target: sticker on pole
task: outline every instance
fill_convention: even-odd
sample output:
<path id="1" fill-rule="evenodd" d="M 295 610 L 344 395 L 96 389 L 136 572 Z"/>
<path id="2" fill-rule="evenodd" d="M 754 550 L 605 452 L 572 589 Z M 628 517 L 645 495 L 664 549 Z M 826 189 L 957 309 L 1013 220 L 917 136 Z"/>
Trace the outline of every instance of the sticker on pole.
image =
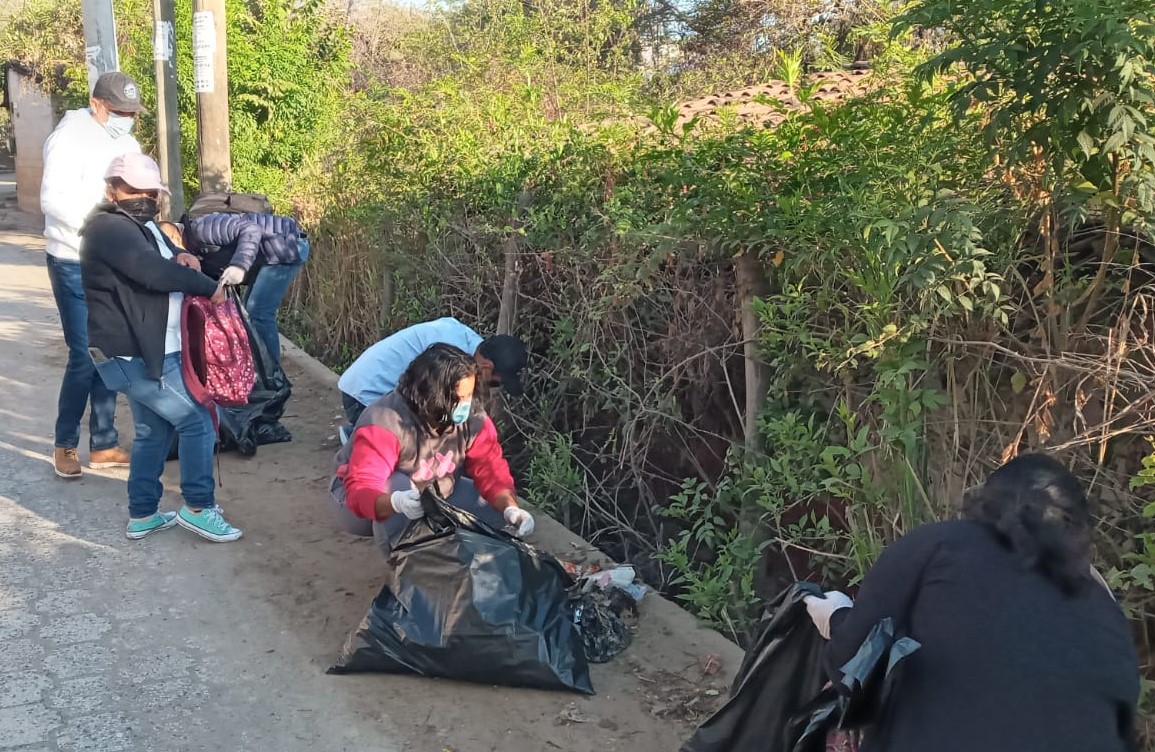
<path id="1" fill-rule="evenodd" d="M 215 71 L 214 59 L 216 48 L 216 35 L 214 18 L 212 11 L 199 11 L 194 13 L 193 22 L 194 76 L 194 92 L 199 93 L 214 93 Z"/>
<path id="2" fill-rule="evenodd" d="M 154 61 L 167 62 L 173 59 L 173 27 L 171 22 L 165 21 L 157 21 L 155 26 L 154 43 Z"/>
<path id="3" fill-rule="evenodd" d="M 101 45 L 90 45 L 85 47 L 85 59 L 89 82 L 89 88 L 90 94 L 93 89 L 97 80 L 101 74 L 101 70 L 99 65 L 102 55 L 102 49 Z"/>

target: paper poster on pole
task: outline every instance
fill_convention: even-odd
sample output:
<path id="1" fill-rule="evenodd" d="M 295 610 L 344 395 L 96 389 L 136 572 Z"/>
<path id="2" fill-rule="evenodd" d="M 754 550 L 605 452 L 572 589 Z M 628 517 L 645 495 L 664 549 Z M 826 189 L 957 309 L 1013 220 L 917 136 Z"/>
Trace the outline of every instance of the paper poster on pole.
<path id="1" fill-rule="evenodd" d="M 99 45 L 90 45 L 85 47 L 85 57 L 86 65 L 89 81 L 89 91 L 91 92 L 101 72 L 98 64 L 102 55 L 102 47 Z"/>
<path id="2" fill-rule="evenodd" d="M 154 43 L 154 61 L 167 62 L 173 59 L 173 27 L 171 22 L 165 21 L 158 21 L 155 26 Z"/>
<path id="3" fill-rule="evenodd" d="M 193 22 L 194 80 L 194 89 L 196 93 L 214 93 L 215 68 L 214 61 L 216 46 L 216 38 L 215 23 L 212 11 L 199 11 L 194 13 Z"/>

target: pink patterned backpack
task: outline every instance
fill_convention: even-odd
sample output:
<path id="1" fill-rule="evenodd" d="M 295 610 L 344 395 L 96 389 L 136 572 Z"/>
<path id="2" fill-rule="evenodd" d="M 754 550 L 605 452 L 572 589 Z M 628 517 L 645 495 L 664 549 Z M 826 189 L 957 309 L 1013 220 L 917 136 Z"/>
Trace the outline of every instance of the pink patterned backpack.
<path id="1" fill-rule="evenodd" d="M 256 375 L 249 339 L 238 305 L 233 298 L 215 305 L 208 298 L 185 295 L 182 309 L 182 366 L 186 387 L 193 398 L 206 406 L 213 404 L 224 407 L 246 406 L 255 383 Z"/>

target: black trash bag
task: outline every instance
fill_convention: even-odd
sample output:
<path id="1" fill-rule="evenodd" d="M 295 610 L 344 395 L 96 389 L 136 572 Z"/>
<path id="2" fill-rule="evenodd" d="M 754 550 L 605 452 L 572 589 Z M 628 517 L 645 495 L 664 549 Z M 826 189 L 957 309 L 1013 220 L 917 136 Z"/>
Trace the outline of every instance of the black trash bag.
<path id="1" fill-rule="evenodd" d="M 219 407 L 220 429 L 220 451 L 236 450 L 245 457 L 255 455 L 258 446 L 292 441 L 292 435 L 280 421 L 292 392 L 290 383 L 282 367 L 269 354 L 262 340 L 253 329 L 245 308 L 238 300 L 238 304 L 253 354 L 256 380 L 247 405 L 239 407 Z"/>
<path id="2" fill-rule="evenodd" d="M 280 421 L 291 394 L 291 385 L 282 367 L 271 358 L 262 340 L 253 329 L 244 305 L 235 290 L 230 288 L 229 294 L 237 304 L 249 341 L 254 360 L 256 379 L 247 404 L 239 407 L 218 407 L 219 435 L 217 451 L 222 452 L 235 450 L 245 457 L 255 455 L 258 446 L 292 441 L 292 435 Z M 179 455 L 179 437 L 175 435 L 166 461 L 175 461 Z"/>
<path id="3" fill-rule="evenodd" d="M 887 617 L 876 625 L 851 660 L 835 672 L 826 670 L 826 644 L 809 617 L 803 600 L 807 595 L 823 596 L 820 588 L 809 583 L 797 583 L 779 595 L 767 609 L 754 644 L 749 648 L 735 679 L 728 702 L 706 721 L 683 747 L 681 752 L 825 752 L 830 732 L 859 729 L 875 721 L 889 698 L 898 664 L 921 646 L 914 639 L 897 637 L 892 620 Z M 829 682 L 828 673 L 837 677 Z"/>
<path id="4" fill-rule="evenodd" d="M 845 730 L 861 729 L 877 720 L 890 698 L 898 664 L 921 647 L 920 643 L 908 637 L 898 637 L 892 619 L 887 617 L 875 625 L 854 656 L 835 673 L 839 678 L 825 688 L 807 709 L 799 715 L 808 722 L 791 752 L 824 752 L 827 734 L 836 729 Z"/>
<path id="5" fill-rule="evenodd" d="M 823 666 L 825 641 L 814 627 L 802 599 L 809 595 L 822 596 L 821 588 L 808 583 L 796 583 L 780 594 L 768 605 L 756 635 L 736 675 L 726 704 L 704 722 L 683 746 L 680 752 L 790 752 L 808 724 L 810 717 L 798 718 L 801 712 L 807 710 L 828 681 Z"/>
<path id="6" fill-rule="evenodd" d="M 586 659 L 590 663 L 606 663 L 630 646 L 633 638 L 622 616 L 625 612 L 636 609 L 636 603 L 628 593 L 614 586 L 604 590 L 596 588 L 588 592 L 574 594 L 572 607 L 574 623 L 582 639 Z"/>
<path id="7" fill-rule="evenodd" d="M 410 523 L 394 543 L 387 559 L 386 582 L 359 628 L 347 639 L 337 663 L 328 673 L 379 672 L 418 674 L 488 684 L 568 690 L 594 695 L 581 639 L 575 628 L 567 591 L 574 582 L 558 561 L 502 531 L 495 530 L 467 512 L 447 504 L 426 489 L 422 497 L 426 515 Z"/>

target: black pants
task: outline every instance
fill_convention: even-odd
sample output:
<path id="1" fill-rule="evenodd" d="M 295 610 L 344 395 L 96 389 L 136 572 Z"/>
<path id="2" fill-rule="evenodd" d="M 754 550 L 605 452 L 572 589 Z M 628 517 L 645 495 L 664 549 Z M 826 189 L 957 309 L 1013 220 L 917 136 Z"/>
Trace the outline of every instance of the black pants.
<path id="1" fill-rule="evenodd" d="M 355 426 L 361 414 L 367 408 L 357 400 L 349 395 L 342 392 L 342 402 L 343 408 L 350 423 Z"/>

